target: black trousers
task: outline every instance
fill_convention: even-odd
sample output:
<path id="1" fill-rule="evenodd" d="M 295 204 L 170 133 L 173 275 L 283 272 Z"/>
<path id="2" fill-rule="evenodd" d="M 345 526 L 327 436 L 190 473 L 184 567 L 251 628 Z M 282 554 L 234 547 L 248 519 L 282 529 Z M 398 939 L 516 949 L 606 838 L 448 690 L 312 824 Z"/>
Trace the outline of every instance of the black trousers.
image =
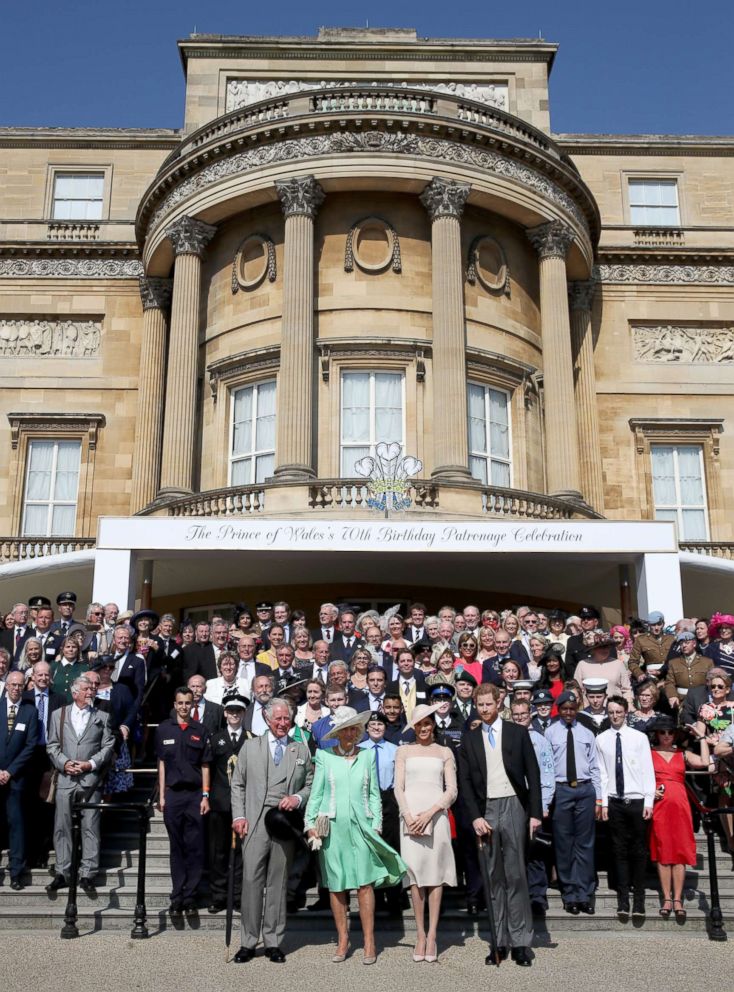
<path id="1" fill-rule="evenodd" d="M 53 845 L 54 804 L 43 801 L 38 795 L 43 774 L 51 768 L 45 746 L 38 745 L 35 749 L 25 772 L 25 787 L 24 792 L 26 847 L 26 858 L 30 867 L 45 864 Z"/>
<path id="2" fill-rule="evenodd" d="M 391 847 L 399 853 L 400 849 L 400 822 L 398 805 L 392 788 L 385 790 L 380 790 L 383 812 L 382 837 Z M 401 882 L 396 885 L 375 890 L 378 903 L 384 902 L 388 909 L 396 911 L 400 908 L 400 901 L 403 889 Z"/>
<path id="3" fill-rule="evenodd" d="M 203 873 L 205 853 L 204 817 L 200 814 L 201 790 L 175 790 L 168 788 L 165 793 L 164 822 L 169 836 L 170 846 L 170 867 L 172 883 L 171 901 L 194 900 Z"/>
<path id="4" fill-rule="evenodd" d="M 230 811 L 210 811 L 208 819 L 209 863 L 209 882 L 211 901 L 225 903 L 227 894 L 227 881 L 232 835 L 232 816 Z M 242 867 L 242 842 L 236 841 L 234 849 L 234 888 L 235 906 L 239 906 L 241 901 Z"/>
<path id="5" fill-rule="evenodd" d="M 609 796 L 608 807 L 608 817 L 615 867 L 618 897 L 622 900 L 626 899 L 632 887 L 634 904 L 643 908 L 645 895 L 645 875 L 647 859 L 646 837 L 647 825 L 643 817 L 644 801 L 640 799 L 620 800 Z"/>

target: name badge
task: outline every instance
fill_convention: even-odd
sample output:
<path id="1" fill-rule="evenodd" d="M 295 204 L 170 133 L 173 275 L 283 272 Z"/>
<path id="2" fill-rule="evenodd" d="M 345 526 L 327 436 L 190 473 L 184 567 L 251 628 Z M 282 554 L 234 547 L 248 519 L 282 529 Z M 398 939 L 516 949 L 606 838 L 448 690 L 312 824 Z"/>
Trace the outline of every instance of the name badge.
<path id="1" fill-rule="evenodd" d="M 20 731 L 25 731 L 26 729 L 26 724 L 22 723 L 16 723 L 15 726 L 15 730 Z"/>
<path id="2" fill-rule="evenodd" d="M 180 652 L 178 649 L 174 649 L 170 654 L 170 658 L 174 659 L 179 656 Z"/>
<path id="3" fill-rule="evenodd" d="M 201 740 L 201 738 L 192 734 L 191 736 L 191 740 L 196 742 L 200 742 Z"/>
<path id="4" fill-rule="evenodd" d="M 162 742 L 164 745 L 168 745 L 175 744 L 175 739 L 167 739 Z"/>
<path id="5" fill-rule="evenodd" d="M 417 690 L 416 694 L 416 698 L 419 699 L 425 699 L 426 697 L 426 693 L 424 692 L 418 692 Z"/>

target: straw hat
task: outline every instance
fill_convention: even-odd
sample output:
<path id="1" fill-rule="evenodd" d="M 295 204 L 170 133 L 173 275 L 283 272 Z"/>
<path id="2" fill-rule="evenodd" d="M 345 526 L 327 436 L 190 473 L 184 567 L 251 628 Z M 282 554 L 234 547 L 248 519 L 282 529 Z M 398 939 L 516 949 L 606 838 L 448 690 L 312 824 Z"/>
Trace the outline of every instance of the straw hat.
<path id="1" fill-rule="evenodd" d="M 415 727 L 417 723 L 429 716 L 433 715 L 438 709 L 441 704 L 437 703 L 431 705 L 421 704 L 415 707 L 412 713 L 411 719 L 408 721 L 407 726 L 411 728 Z"/>
<path id="2" fill-rule="evenodd" d="M 331 730 L 324 735 L 324 739 L 334 739 L 343 730 L 356 726 L 364 728 L 371 714 L 370 710 L 358 713 L 354 708 L 347 706 L 342 706 L 337 708 L 333 715 L 334 724 Z"/>

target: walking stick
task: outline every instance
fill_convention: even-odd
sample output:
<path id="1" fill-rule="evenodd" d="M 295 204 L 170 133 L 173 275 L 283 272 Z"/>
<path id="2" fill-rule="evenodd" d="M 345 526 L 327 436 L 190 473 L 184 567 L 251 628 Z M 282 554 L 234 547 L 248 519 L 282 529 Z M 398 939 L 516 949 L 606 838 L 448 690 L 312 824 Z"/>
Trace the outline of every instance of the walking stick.
<path id="1" fill-rule="evenodd" d="M 234 830 L 231 831 L 231 841 L 228 866 L 227 891 L 225 942 L 226 949 L 225 954 L 225 963 L 229 962 L 229 951 L 231 940 L 233 925 L 234 903 L 234 889 L 235 859 L 237 836 Z"/>
<path id="2" fill-rule="evenodd" d="M 492 900 L 489 860 L 492 838 L 491 834 L 477 837 L 480 867 L 487 911 L 490 936 L 490 955 L 498 968 L 501 963 L 501 958 L 498 945 L 496 926 Z"/>

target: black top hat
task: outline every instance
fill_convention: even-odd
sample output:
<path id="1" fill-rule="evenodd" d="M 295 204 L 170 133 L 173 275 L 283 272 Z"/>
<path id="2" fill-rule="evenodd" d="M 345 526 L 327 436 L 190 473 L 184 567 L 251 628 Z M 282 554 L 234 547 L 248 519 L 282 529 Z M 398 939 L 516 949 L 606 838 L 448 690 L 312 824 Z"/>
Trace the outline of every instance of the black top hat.
<path id="1" fill-rule="evenodd" d="M 277 807 L 271 807 L 266 812 L 264 818 L 265 827 L 270 837 L 281 842 L 296 841 L 305 844 L 305 840 L 303 836 L 304 816 L 301 810 L 284 811 Z"/>
<path id="2" fill-rule="evenodd" d="M 58 594 L 56 600 L 57 606 L 66 603 L 70 603 L 76 605 L 77 601 L 77 597 L 76 593 L 70 591 L 66 591 Z"/>

